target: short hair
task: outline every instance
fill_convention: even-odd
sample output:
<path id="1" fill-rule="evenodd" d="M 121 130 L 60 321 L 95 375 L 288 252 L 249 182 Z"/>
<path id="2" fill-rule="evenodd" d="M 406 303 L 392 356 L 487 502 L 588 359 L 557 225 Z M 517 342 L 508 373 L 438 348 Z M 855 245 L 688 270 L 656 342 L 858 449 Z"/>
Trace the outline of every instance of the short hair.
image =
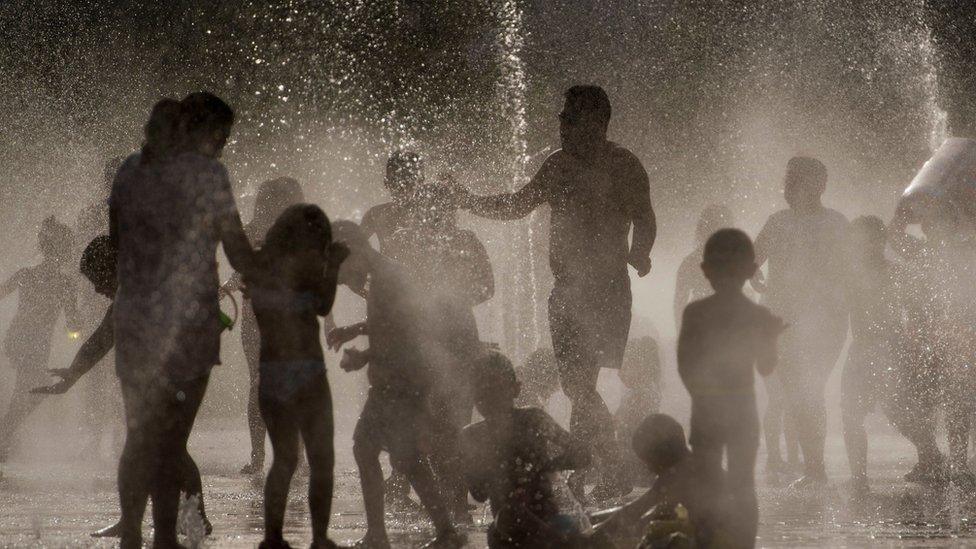
<path id="1" fill-rule="evenodd" d="M 707 264 L 715 266 L 751 264 L 755 262 L 755 253 L 752 241 L 743 231 L 733 228 L 725 228 L 717 231 L 709 237 L 705 245 L 703 255 L 703 261 Z"/>
<path id="2" fill-rule="evenodd" d="M 300 184 L 296 179 L 289 177 L 278 177 L 261 183 L 256 194 L 254 206 L 254 217 L 257 218 L 260 214 L 273 215 L 294 204 L 301 203 L 304 199 L 304 193 Z"/>
<path id="3" fill-rule="evenodd" d="M 793 180 L 807 184 L 814 185 L 819 188 L 821 193 L 825 190 L 828 177 L 827 167 L 820 160 L 811 157 L 795 156 L 788 161 L 786 172 L 787 172 L 787 179 Z"/>
<path id="4" fill-rule="evenodd" d="M 675 463 L 688 452 L 684 431 L 682 427 L 674 418 L 665 414 L 655 413 L 646 417 L 636 429 L 632 438 L 632 448 L 637 456 L 644 462 L 662 462 L 666 464 L 671 464 Z"/>
<path id="5" fill-rule="evenodd" d="M 564 95 L 567 102 L 572 105 L 577 109 L 584 112 L 596 112 L 605 122 L 609 122 L 612 112 L 611 105 L 607 94 L 602 87 L 594 85 L 575 85 L 566 90 Z"/>
<path id="6" fill-rule="evenodd" d="M 185 136 L 189 141 L 188 146 L 194 146 L 193 141 L 200 138 L 204 134 L 220 128 L 232 126 L 235 120 L 235 114 L 233 110 L 227 103 L 217 96 L 209 92 L 195 92 L 188 95 L 180 102 L 182 109 L 182 122 Z"/>
<path id="7" fill-rule="evenodd" d="M 476 389 L 483 388 L 510 386 L 515 386 L 518 382 L 515 369 L 512 363 L 503 353 L 492 349 L 487 352 L 481 359 L 476 362 L 474 369 L 474 385 Z"/>
<path id="8" fill-rule="evenodd" d="M 104 234 L 96 237 L 87 245 L 82 254 L 79 265 L 79 270 L 82 275 L 95 285 L 105 284 L 109 283 L 115 279 L 117 270 L 117 252 L 108 234 Z"/>
<path id="9" fill-rule="evenodd" d="M 324 252 L 332 240 L 331 224 L 325 213 L 317 206 L 313 204 L 297 204 L 287 208 L 277 219 L 268 231 L 261 251 L 274 255 L 280 256 L 304 250 L 314 250 Z"/>

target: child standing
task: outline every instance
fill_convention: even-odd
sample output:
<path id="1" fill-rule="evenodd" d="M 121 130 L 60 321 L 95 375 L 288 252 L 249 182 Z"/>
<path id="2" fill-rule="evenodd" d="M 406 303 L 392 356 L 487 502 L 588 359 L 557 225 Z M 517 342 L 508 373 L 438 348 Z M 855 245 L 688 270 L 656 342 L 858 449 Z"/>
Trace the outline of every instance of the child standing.
<path id="1" fill-rule="evenodd" d="M 314 205 L 300 204 L 287 208 L 267 233 L 264 245 L 257 255 L 253 273 L 245 273 L 245 279 L 260 332 L 259 401 L 261 413 L 271 440 L 274 456 L 265 486 L 265 539 L 259 546 L 266 549 L 288 547 L 282 534 L 289 484 L 297 466 L 300 438 L 305 445 L 310 469 L 309 498 L 313 536 L 312 548 L 336 547 L 327 537 L 334 483 L 333 472 L 334 463 L 332 403 L 319 336 L 320 330 L 318 317 L 328 315 L 334 302 L 339 268 L 348 253 L 344 246 L 332 243 L 330 222 L 320 208 Z"/>
<path id="2" fill-rule="evenodd" d="M 407 275 L 395 264 L 371 247 L 364 232 L 354 222 L 337 222 L 332 226 L 337 239 L 350 247 L 350 255 L 340 271 L 340 282 L 367 299 L 366 321 L 344 335 L 355 333 L 369 336 L 369 350 L 364 353 L 348 352 L 341 366 L 349 372 L 369 366 L 367 373 L 370 388 L 354 433 L 353 451 L 359 469 L 367 521 L 367 534 L 356 547 L 385 549 L 389 547 L 384 514 L 384 487 L 379 455 L 385 448 L 389 453 L 393 466 L 406 475 L 429 515 L 437 533 L 430 546 L 444 548 L 461 547 L 467 538 L 457 531 L 430 466 L 430 432 L 433 421 L 428 407 L 433 385 L 446 378 L 431 355 L 432 350 L 444 345 L 431 330 L 435 311 L 425 294 L 412 285 Z M 344 336 L 333 341 L 338 347 L 348 341 Z"/>
<path id="3" fill-rule="evenodd" d="M 716 293 L 688 305 L 684 311 L 678 344 L 678 367 L 680 376 L 692 399 L 691 433 L 690 440 L 696 459 L 702 463 L 705 473 L 715 482 L 722 482 L 722 455 L 727 454 L 728 470 L 726 485 L 734 508 L 739 515 L 735 546 L 750 547 L 754 545 L 758 516 L 754 479 L 755 461 L 759 443 L 759 422 L 754 390 L 754 369 L 765 377 L 772 373 L 777 361 L 776 340 L 784 324 L 765 308 L 752 302 L 742 292 L 743 284 L 754 275 L 757 268 L 752 243 L 746 234 L 736 229 L 721 229 L 711 236 L 704 247 L 702 269 Z"/>
<path id="4" fill-rule="evenodd" d="M 489 548 L 527 547 L 543 549 L 569 546 L 576 536 L 563 526 L 550 475 L 561 470 L 579 469 L 589 464 L 590 457 L 585 445 L 577 442 L 544 411 L 537 408 L 516 408 L 515 401 L 520 389 L 512 364 L 500 353 L 492 352 L 475 365 L 474 394 L 476 409 L 486 419 L 466 427 L 462 433 L 461 445 L 466 481 L 473 497 L 479 501 L 489 500 L 494 521 L 487 532 Z"/>
<path id="5" fill-rule="evenodd" d="M 76 284 L 73 276 L 63 271 L 73 251 L 73 233 L 68 227 L 51 216 L 44 220 L 38 235 L 42 260 L 40 264 L 18 270 L 0 288 L 0 300 L 18 291 L 18 307 L 5 339 L 4 350 L 17 373 L 15 388 L 7 412 L 0 421 L 0 462 L 5 461 L 11 448 L 14 436 L 23 422 L 42 400 L 39 396 L 29 393 L 30 389 L 44 383 L 47 377 L 46 368 L 49 358 L 53 333 L 58 318 L 63 311 L 69 333 L 77 332 L 80 328 L 76 302 Z"/>

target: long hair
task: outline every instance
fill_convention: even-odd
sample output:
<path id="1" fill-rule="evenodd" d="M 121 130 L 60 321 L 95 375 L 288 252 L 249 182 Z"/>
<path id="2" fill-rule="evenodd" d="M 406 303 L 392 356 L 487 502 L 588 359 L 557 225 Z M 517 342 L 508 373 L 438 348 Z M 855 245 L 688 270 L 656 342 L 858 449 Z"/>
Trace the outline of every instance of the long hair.
<path id="1" fill-rule="evenodd" d="M 182 107 L 178 101 L 168 98 L 164 98 L 156 103 L 153 107 L 148 120 L 144 127 L 144 143 L 141 150 L 140 163 L 145 164 L 161 161 L 175 154 L 181 142 L 180 129 L 182 113 Z M 106 176 L 111 168 L 107 164 L 106 169 Z M 119 170 L 116 166 L 115 171 Z"/>
<path id="2" fill-rule="evenodd" d="M 291 206 L 280 215 L 268 231 L 261 249 L 262 255 L 270 260 L 308 251 L 324 253 L 332 240 L 331 224 L 325 213 L 317 206 L 313 204 L 302 203 Z"/>
<path id="3" fill-rule="evenodd" d="M 181 128 L 184 140 L 183 146 L 184 150 L 193 150 L 199 145 L 200 141 L 216 130 L 232 126 L 235 120 L 235 114 L 232 108 L 220 98 L 210 92 L 196 92 L 188 95 L 181 101 L 182 113 Z"/>

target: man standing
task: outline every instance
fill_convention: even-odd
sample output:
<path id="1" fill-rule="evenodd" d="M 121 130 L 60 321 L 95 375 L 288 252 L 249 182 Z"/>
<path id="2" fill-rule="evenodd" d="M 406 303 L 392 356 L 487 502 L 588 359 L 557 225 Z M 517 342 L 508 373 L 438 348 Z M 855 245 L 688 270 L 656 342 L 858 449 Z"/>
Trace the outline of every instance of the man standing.
<path id="1" fill-rule="evenodd" d="M 756 262 L 760 267 L 768 261 L 768 287 L 755 280 L 753 286 L 764 294 L 763 303 L 790 325 L 780 338 L 781 352 L 779 370 L 796 422 L 804 464 L 804 477 L 797 482 L 797 487 L 826 483 L 824 456 L 826 418 L 825 385 L 845 343 L 848 327 L 847 289 L 844 284 L 848 268 L 846 250 L 849 223 L 842 214 L 823 205 L 820 199 L 826 188 L 827 171 L 823 163 L 814 158 L 794 157 L 788 162 L 783 194 L 788 208 L 772 214 L 756 239 Z"/>
<path id="2" fill-rule="evenodd" d="M 479 216 L 503 220 L 521 219 L 544 203 L 551 207 L 550 236 L 550 265 L 555 285 L 549 299 L 549 319 L 562 388 L 572 403 L 571 430 L 574 436 L 589 443 L 602 468 L 602 480 L 590 496 L 599 500 L 627 494 L 631 488 L 621 474 L 620 457 L 614 437 L 612 414 L 595 388 L 600 367 L 619 368 L 627 341 L 631 317 L 631 295 L 627 264 L 633 266 L 641 278 L 651 270 L 650 252 L 656 236 L 656 219 L 650 202 L 648 176 L 636 155 L 606 138 L 612 108 L 604 90 L 596 86 L 573 86 L 566 91 L 564 109 L 559 113 L 561 149 L 549 156 L 532 180 L 517 192 L 490 196 L 465 196 L 466 207 Z M 633 239 L 627 241 L 633 224 Z"/>

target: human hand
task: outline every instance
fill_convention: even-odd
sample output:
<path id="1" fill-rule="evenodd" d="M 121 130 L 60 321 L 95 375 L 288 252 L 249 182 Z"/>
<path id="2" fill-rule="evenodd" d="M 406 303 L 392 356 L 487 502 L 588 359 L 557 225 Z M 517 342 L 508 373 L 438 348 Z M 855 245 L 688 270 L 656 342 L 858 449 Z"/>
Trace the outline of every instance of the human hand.
<path id="1" fill-rule="evenodd" d="M 329 349 L 333 351 L 338 351 L 343 345 L 356 338 L 359 334 L 355 326 L 346 326 L 332 329 L 326 336 L 326 342 Z"/>
<path id="2" fill-rule="evenodd" d="M 644 277 L 649 273 L 652 267 L 652 263 L 650 257 L 646 255 L 631 253 L 628 262 L 636 270 L 638 277 Z"/>
<path id="3" fill-rule="evenodd" d="M 757 293 L 762 294 L 766 292 L 767 288 L 765 281 L 765 276 L 762 271 L 757 269 L 755 274 L 751 280 L 750 278 L 750 283 L 753 288 Z"/>
<path id="4" fill-rule="evenodd" d="M 327 256 L 330 262 L 335 265 L 338 266 L 348 258 L 351 252 L 347 245 L 341 242 L 332 242 L 327 249 Z"/>
<path id="5" fill-rule="evenodd" d="M 30 394 L 63 394 L 69 390 L 75 383 L 77 379 L 69 368 L 57 368 L 55 369 L 49 369 L 47 372 L 53 376 L 61 378 L 61 381 L 49 386 L 39 387 L 30 390 Z"/>
<path id="6" fill-rule="evenodd" d="M 363 368 L 368 362 L 367 356 L 365 351 L 360 351 L 355 348 L 351 348 L 345 350 L 342 358 L 340 362 L 340 368 L 347 372 L 357 371 Z"/>

